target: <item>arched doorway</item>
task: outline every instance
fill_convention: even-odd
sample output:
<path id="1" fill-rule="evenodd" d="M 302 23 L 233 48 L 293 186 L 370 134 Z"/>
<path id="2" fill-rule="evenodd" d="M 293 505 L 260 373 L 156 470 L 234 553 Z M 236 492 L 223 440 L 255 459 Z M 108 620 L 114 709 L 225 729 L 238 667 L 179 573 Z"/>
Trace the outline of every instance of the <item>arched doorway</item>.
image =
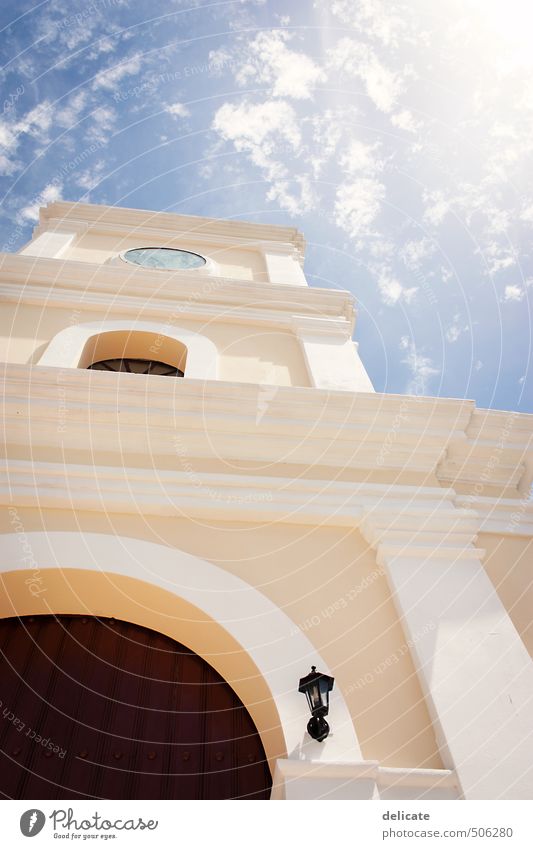
<path id="1" fill-rule="evenodd" d="M 250 715 L 232 689 L 206 661 L 181 644 L 150 629 L 118 620 L 91 616 L 42 615 L 0 619 L 0 694 L 2 717 L 0 728 L 0 791 L 7 798 L 69 799 L 73 798 L 268 799 L 270 794 L 271 778 L 262 743 Z"/>

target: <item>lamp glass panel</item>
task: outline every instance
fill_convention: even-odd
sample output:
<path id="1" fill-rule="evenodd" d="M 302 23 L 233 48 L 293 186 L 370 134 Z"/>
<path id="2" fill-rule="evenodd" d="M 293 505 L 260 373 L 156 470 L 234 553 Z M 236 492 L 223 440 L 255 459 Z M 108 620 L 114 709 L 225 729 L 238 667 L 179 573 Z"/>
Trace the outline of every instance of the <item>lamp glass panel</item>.
<path id="1" fill-rule="evenodd" d="M 317 680 L 310 685 L 308 693 L 309 693 L 309 703 L 311 711 L 315 710 L 321 706 L 321 697 L 319 683 Z"/>

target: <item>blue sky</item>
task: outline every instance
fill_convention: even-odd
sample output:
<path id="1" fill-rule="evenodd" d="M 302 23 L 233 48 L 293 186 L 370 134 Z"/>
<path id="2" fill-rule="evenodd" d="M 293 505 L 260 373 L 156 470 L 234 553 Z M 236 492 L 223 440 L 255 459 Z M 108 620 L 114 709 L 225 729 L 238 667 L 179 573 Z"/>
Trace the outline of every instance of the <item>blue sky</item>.
<path id="1" fill-rule="evenodd" d="M 362 357 L 378 391 L 474 398 L 479 406 L 533 412 L 530 372 L 531 333 L 533 193 L 533 54 L 530 48 L 533 12 L 528 0 L 363 0 L 186 2 L 131 0 L 51 2 L 2 4 L 3 86 L 0 146 L 2 189 L 0 249 L 15 250 L 29 239 L 39 206 L 55 198 L 292 225 L 302 229 L 308 242 L 306 273 L 312 286 L 349 289 L 359 302 L 356 334 Z"/>

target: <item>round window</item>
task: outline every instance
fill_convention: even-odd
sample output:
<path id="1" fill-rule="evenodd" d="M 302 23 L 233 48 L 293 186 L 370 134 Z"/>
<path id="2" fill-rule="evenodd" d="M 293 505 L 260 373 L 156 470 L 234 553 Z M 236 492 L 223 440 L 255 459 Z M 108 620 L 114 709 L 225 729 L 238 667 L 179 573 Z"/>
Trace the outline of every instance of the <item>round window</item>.
<path id="1" fill-rule="evenodd" d="M 129 262 L 143 267 L 170 270 L 188 270 L 198 268 L 206 264 L 206 259 L 200 255 L 189 251 L 177 249 L 160 247 L 148 247 L 128 250 L 123 255 L 124 259 Z"/>

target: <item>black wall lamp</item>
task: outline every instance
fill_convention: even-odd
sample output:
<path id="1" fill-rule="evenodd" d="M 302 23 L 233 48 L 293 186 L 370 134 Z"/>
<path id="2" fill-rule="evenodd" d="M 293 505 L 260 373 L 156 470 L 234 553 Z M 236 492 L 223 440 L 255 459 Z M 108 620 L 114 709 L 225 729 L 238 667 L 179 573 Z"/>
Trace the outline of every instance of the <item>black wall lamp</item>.
<path id="1" fill-rule="evenodd" d="M 315 666 L 312 666 L 311 671 L 308 675 L 300 679 L 298 691 L 306 695 L 312 716 L 307 725 L 307 731 L 312 738 L 320 742 L 326 739 L 330 731 L 330 728 L 325 718 L 329 711 L 329 693 L 333 689 L 334 681 L 333 677 L 317 672 Z"/>

